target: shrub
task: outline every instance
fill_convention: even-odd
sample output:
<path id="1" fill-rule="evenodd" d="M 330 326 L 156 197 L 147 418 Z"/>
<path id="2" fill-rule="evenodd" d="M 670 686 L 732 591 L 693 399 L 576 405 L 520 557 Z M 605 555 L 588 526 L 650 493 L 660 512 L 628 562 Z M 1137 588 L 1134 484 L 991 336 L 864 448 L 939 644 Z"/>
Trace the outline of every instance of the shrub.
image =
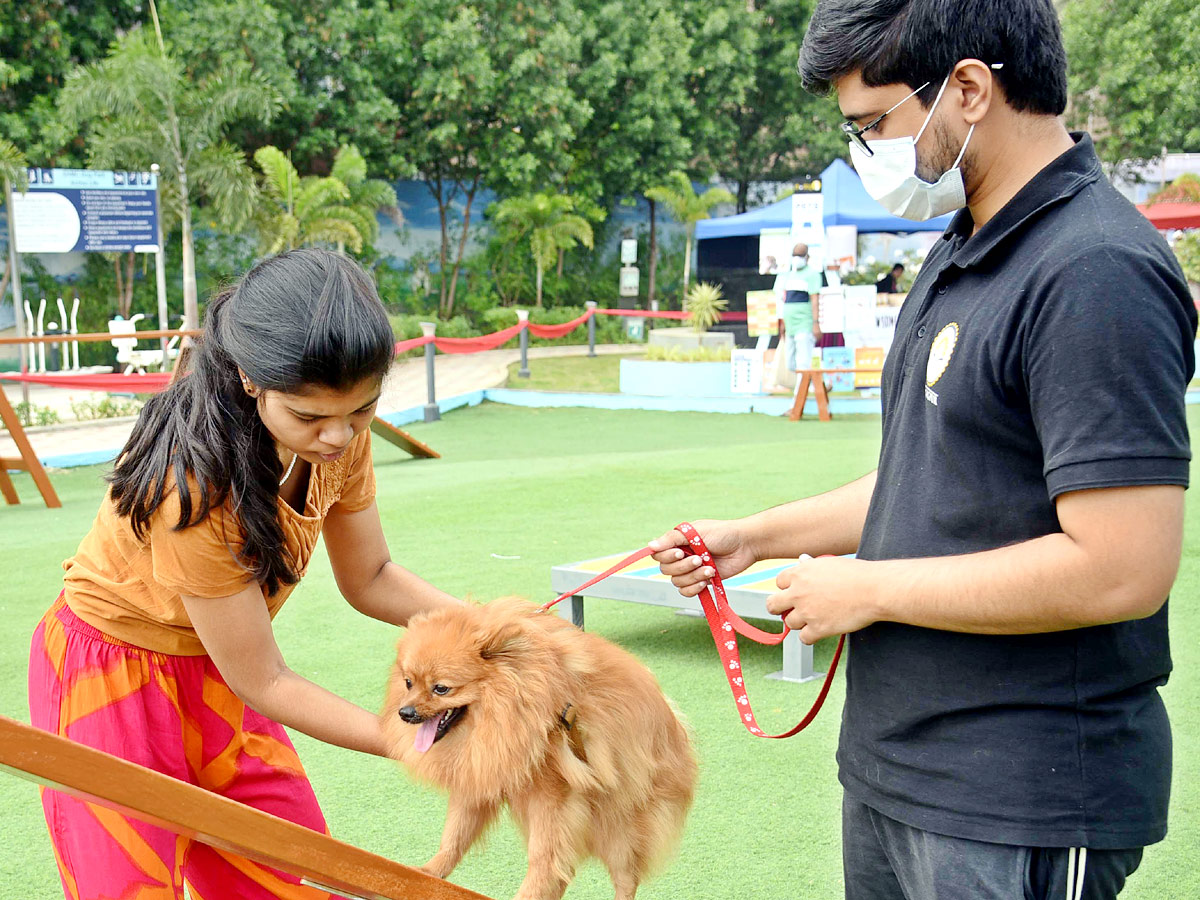
<path id="1" fill-rule="evenodd" d="M 728 304 L 724 298 L 719 283 L 701 282 L 694 285 L 688 292 L 685 308 L 692 328 L 699 333 L 703 333 L 720 320 L 721 313 L 727 308 Z"/>
<path id="2" fill-rule="evenodd" d="M 14 409 L 21 424 L 25 427 L 42 426 L 61 423 L 59 415 L 53 408 L 24 401 L 14 404 Z M 7 430 L 7 426 L 0 420 L 0 429 Z"/>
<path id="3" fill-rule="evenodd" d="M 136 399 L 115 397 L 109 396 L 95 402 L 85 400 L 71 401 L 71 407 L 74 417 L 81 421 L 133 416 L 138 415 L 145 402 Z"/>

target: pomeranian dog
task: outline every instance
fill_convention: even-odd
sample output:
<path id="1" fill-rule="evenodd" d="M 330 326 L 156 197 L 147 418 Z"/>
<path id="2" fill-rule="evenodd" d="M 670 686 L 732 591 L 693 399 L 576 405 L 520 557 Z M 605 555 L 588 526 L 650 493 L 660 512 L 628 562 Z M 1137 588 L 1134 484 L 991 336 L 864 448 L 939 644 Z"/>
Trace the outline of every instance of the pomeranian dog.
<path id="1" fill-rule="evenodd" d="M 695 791 L 697 764 L 686 729 L 649 670 L 628 652 L 522 600 L 505 599 L 482 605 L 439 610 L 413 618 L 399 644 L 382 717 L 391 755 L 419 778 L 449 792 L 448 811 L 439 850 L 422 869 L 445 879 L 507 803 L 527 842 L 528 869 L 517 900 L 549 900 L 561 897 L 581 860 L 595 856 L 609 869 L 617 900 L 632 900 L 640 883 L 674 851 Z"/>

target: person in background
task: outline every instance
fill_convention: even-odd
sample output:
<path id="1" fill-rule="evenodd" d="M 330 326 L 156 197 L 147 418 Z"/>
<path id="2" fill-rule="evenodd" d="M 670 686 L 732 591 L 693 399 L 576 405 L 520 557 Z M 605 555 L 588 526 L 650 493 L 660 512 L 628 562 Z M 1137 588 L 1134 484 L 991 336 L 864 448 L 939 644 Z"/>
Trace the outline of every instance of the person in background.
<path id="1" fill-rule="evenodd" d="M 879 279 L 876 283 L 876 289 L 878 293 L 896 293 L 900 292 L 900 280 L 904 271 L 904 266 L 898 263 L 893 266 L 889 272 Z"/>
<path id="2" fill-rule="evenodd" d="M 786 370 L 790 373 L 810 366 L 816 341 L 822 336 L 818 324 L 819 303 L 822 275 L 816 268 L 809 265 L 809 249 L 806 243 L 797 243 L 794 247 L 790 267 L 777 276 L 774 287 L 777 300 L 777 308 L 782 329 L 781 336 L 786 357 Z"/>

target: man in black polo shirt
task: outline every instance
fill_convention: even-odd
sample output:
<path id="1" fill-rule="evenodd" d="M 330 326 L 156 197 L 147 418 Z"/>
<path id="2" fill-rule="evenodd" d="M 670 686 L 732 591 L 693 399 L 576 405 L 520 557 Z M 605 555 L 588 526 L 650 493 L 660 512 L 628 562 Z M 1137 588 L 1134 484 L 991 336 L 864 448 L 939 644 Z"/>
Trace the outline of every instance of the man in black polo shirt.
<path id="1" fill-rule="evenodd" d="M 1171 731 L 1158 690 L 1170 672 L 1166 599 L 1178 567 L 1189 459 L 1183 392 L 1194 371 L 1196 315 L 1178 264 L 1151 225 L 1106 182 L 1088 136 L 1068 134 L 1058 117 L 1066 102 L 1065 57 L 1052 0 L 821 0 L 800 53 L 800 75 L 809 90 L 836 90 L 854 160 L 868 190 L 894 213 L 918 220 L 961 209 L 924 264 L 904 304 L 883 377 L 882 449 L 877 470 L 840 489 L 737 520 L 696 522 L 724 578 L 758 559 L 857 553 L 857 558 L 805 559 L 779 576 L 780 592 L 767 602 L 807 642 L 849 632 L 846 700 L 839 748 L 846 896 L 852 900 L 1115 897 L 1149 845 L 1165 836 L 1171 768 Z M 697 594 L 712 574 L 671 531 L 654 543 L 656 560 L 686 596 Z"/>

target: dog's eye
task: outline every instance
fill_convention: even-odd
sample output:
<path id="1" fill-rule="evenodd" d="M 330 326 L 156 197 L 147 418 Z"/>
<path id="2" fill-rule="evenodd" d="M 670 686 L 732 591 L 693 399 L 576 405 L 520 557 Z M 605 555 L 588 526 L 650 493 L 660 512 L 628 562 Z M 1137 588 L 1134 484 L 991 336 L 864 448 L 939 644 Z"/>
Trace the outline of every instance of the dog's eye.
<path id="1" fill-rule="evenodd" d="M 412 682 L 411 679 L 407 678 L 405 679 L 406 687 L 406 688 L 411 690 L 412 686 Z"/>
<path id="2" fill-rule="evenodd" d="M 439 695 L 445 695 L 450 692 L 451 688 L 443 684 L 435 684 L 432 689 L 432 693 Z"/>

